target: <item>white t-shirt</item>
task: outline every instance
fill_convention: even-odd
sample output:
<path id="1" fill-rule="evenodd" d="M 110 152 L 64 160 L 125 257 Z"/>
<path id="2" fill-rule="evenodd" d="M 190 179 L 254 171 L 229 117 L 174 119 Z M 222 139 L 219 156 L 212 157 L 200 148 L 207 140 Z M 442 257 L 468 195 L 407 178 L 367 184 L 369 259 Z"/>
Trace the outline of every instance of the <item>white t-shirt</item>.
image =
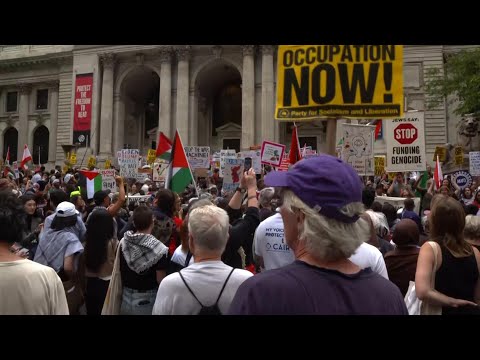
<path id="1" fill-rule="evenodd" d="M 356 251 L 349 259 L 352 262 L 361 268 L 364 269 L 369 267 L 375 272 L 387 279 L 389 279 L 384 259 L 381 252 L 375 247 L 367 243 L 362 243 Z"/>
<path id="2" fill-rule="evenodd" d="M 205 262 L 195 263 L 181 270 L 182 276 L 195 295 L 204 306 L 210 306 L 214 305 L 227 278 L 233 268 L 220 261 L 203 261 Z M 197 315 L 202 307 L 189 291 L 178 273 L 173 273 L 163 279 L 160 284 L 157 295 L 152 314 L 155 315 Z M 251 272 L 240 269 L 235 269 L 228 281 L 218 303 L 218 306 L 222 314 L 226 314 L 239 286 L 248 278 L 254 275 Z"/>
<path id="3" fill-rule="evenodd" d="M 289 248 L 284 239 L 284 226 L 281 214 L 276 213 L 259 224 L 254 237 L 254 254 L 263 258 L 264 266 L 265 270 L 280 268 L 291 263 L 295 260 L 295 256 L 293 250 Z"/>
<path id="4" fill-rule="evenodd" d="M 27 260 L 19 260 L 10 262 L 0 262 L 0 315 L 69 315 L 68 306 L 63 285 L 57 274 L 52 268 Z"/>
<path id="5" fill-rule="evenodd" d="M 172 261 L 182 266 L 184 266 L 186 261 L 187 253 L 182 250 L 182 246 L 181 245 L 177 247 L 173 255 L 172 256 L 171 261 Z M 194 259 L 192 255 L 191 257 L 188 265 L 190 265 L 194 263 Z"/>

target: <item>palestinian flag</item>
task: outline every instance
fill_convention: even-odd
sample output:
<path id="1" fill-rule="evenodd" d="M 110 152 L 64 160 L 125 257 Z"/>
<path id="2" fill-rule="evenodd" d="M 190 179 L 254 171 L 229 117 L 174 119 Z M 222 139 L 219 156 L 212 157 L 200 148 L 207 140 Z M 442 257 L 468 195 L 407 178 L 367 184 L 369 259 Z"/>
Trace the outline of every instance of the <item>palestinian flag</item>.
<path id="1" fill-rule="evenodd" d="M 172 159 L 168 171 L 166 183 L 168 185 L 165 187 L 179 194 L 184 191 L 187 186 L 194 181 L 194 179 L 185 153 L 184 148 L 177 130 L 176 132 L 172 149 Z"/>
<path id="2" fill-rule="evenodd" d="M 422 175 L 421 174 L 421 179 L 419 182 L 418 186 L 424 189 L 428 188 L 427 187 L 427 183 L 429 179 L 429 176 L 427 171 L 424 171 Z M 417 190 L 415 194 L 417 198 L 418 197 L 421 197 L 422 194 Z"/>
<path id="3" fill-rule="evenodd" d="M 79 172 L 85 176 L 86 178 L 87 199 L 93 199 L 95 192 L 102 190 L 102 177 L 100 173 L 94 171 L 80 170 Z"/>
<path id="4" fill-rule="evenodd" d="M 165 136 L 163 132 L 160 132 L 158 143 L 156 151 L 156 156 L 167 161 L 171 161 L 172 143 L 172 141 L 166 136 Z"/>

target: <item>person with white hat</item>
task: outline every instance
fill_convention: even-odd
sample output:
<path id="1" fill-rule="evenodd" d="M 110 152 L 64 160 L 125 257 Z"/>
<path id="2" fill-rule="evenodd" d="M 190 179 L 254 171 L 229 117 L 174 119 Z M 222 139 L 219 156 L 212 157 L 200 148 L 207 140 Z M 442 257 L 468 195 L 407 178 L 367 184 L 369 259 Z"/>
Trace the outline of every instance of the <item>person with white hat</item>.
<path id="1" fill-rule="evenodd" d="M 79 256 L 84 249 L 77 235 L 75 228 L 79 212 L 75 209 L 75 205 L 68 201 L 64 201 L 57 206 L 54 218 L 49 229 L 43 232 L 39 239 L 37 250 L 33 261 L 53 268 L 61 279 L 63 283 L 67 297 L 70 314 L 77 314 L 81 303 L 78 303 L 78 296 L 71 296 L 78 293 L 78 286 L 76 289 L 76 282 Z"/>

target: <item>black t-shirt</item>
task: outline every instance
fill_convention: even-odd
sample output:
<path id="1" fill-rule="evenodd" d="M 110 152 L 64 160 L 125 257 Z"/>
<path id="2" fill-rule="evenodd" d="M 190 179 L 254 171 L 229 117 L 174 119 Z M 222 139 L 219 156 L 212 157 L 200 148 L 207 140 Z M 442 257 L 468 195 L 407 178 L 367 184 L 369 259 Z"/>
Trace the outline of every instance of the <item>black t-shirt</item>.
<path id="1" fill-rule="evenodd" d="M 148 269 L 140 274 L 138 274 L 134 271 L 130 269 L 122 253 L 120 253 L 120 269 L 122 281 L 122 286 L 132 289 L 142 291 L 152 290 L 158 288 L 158 285 L 156 277 L 156 270 L 167 270 L 168 265 L 169 261 L 167 256 L 163 256 L 158 262 Z"/>

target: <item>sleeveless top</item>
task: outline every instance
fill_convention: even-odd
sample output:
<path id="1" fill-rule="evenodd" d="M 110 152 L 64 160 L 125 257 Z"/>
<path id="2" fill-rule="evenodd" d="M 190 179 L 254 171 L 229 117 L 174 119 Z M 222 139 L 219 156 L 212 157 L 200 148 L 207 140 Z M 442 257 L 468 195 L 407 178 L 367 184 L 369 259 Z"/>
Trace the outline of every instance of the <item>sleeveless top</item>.
<path id="1" fill-rule="evenodd" d="M 452 255 L 449 250 L 442 246 L 442 264 L 436 273 L 435 282 L 435 290 L 444 294 L 450 297 L 466 300 L 474 302 L 474 296 L 475 288 L 479 275 L 476 259 L 474 254 L 466 257 L 457 258 Z M 442 314 L 446 315 L 453 314 L 480 314 L 480 310 L 472 306 L 463 306 L 458 308 L 448 307 L 442 307 Z"/>

